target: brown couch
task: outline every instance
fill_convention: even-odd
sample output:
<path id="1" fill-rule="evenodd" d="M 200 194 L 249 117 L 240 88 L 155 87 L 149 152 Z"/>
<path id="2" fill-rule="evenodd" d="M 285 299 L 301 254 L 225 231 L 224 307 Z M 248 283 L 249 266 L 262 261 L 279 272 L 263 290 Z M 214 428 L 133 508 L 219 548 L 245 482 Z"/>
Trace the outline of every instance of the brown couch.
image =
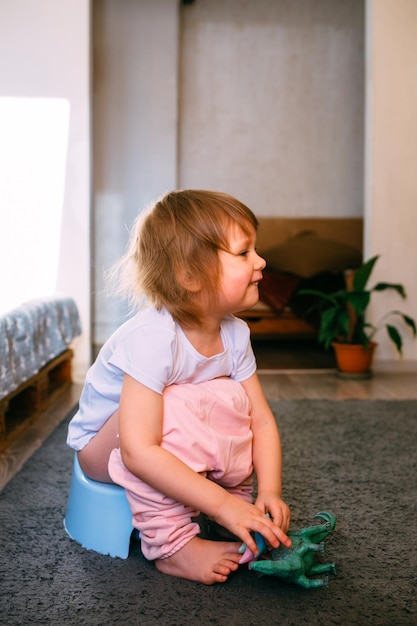
<path id="1" fill-rule="evenodd" d="M 256 306 L 238 314 L 249 323 L 253 339 L 296 337 L 301 338 L 315 337 L 317 330 L 316 320 L 308 313 L 312 301 L 305 297 L 297 296 L 297 292 L 303 288 L 315 288 L 332 291 L 344 285 L 344 272 L 359 266 L 362 261 L 363 237 L 363 218 L 298 218 L 260 217 L 257 241 L 258 252 L 267 260 L 267 267 L 264 271 L 264 278 L 260 286 L 260 300 Z"/>

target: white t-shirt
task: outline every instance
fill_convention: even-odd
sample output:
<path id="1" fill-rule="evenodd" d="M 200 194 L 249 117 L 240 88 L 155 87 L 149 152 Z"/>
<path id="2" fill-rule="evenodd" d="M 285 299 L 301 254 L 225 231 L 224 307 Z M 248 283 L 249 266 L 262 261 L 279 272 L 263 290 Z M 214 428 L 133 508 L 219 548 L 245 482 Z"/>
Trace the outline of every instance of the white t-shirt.
<path id="1" fill-rule="evenodd" d="M 251 345 L 249 328 L 245 322 L 233 316 L 224 317 L 221 324 L 221 335 L 224 351 L 211 357 L 202 356 L 193 346 L 167 310 L 158 311 L 153 307 L 148 307 L 142 310 L 116 330 L 103 346 L 95 362 L 88 371 L 79 403 L 79 409 L 69 424 L 67 444 L 76 450 L 81 450 L 98 431 L 111 415 L 118 409 L 123 379 L 125 373 L 157 393 L 162 393 L 165 387 L 172 384 L 197 383 L 223 376 L 229 377 L 239 382 L 247 380 L 256 370 L 256 362 Z"/>

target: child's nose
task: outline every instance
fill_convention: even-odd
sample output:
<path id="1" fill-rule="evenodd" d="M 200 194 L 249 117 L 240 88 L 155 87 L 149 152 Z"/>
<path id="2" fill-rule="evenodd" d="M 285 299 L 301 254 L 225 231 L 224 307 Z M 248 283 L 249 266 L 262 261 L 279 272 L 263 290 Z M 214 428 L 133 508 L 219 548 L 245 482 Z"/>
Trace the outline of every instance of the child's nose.
<path id="1" fill-rule="evenodd" d="M 264 258 L 262 257 L 256 252 L 256 269 L 263 270 L 266 266 L 267 263 L 266 262 Z"/>

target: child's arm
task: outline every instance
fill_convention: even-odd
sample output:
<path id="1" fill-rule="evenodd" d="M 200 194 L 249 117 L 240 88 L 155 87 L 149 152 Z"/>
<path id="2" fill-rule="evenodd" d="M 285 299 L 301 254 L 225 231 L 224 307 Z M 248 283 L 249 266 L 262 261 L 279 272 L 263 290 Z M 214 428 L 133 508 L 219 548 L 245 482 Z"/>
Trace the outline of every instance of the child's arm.
<path id="1" fill-rule="evenodd" d="M 280 436 L 276 422 L 265 396 L 257 375 L 255 374 L 242 384 L 251 402 L 251 409 L 253 440 L 253 461 L 258 483 L 258 494 L 256 504 L 265 514 L 269 513 L 274 521 L 285 533 L 288 529 L 290 522 L 290 512 L 288 506 L 282 501 L 282 460 Z"/>
<path id="2" fill-rule="evenodd" d="M 119 426 L 121 454 L 124 463 L 129 471 L 154 488 L 165 495 L 205 513 L 240 538 L 256 554 L 257 547 L 250 533 L 255 531 L 261 533 L 267 542 L 276 547 L 280 542 L 287 543 L 288 539 L 279 527 L 275 524 L 258 508 L 230 494 L 224 489 L 212 481 L 208 480 L 194 471 L 172 454 L 161 447 L 163 419 L 163 397 L 144 386 L 125 374 L 119 409 Z"/>

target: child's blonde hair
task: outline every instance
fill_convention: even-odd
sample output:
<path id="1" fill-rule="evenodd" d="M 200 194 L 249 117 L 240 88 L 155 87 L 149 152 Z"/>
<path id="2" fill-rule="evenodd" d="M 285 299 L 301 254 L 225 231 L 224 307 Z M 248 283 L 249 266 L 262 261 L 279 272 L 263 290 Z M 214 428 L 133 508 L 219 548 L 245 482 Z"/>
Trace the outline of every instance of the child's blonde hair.
<path id="1" fill-rule="evenodd" d="M 219 249 L 229 250 L 228 237 L 233 226 L 237 225 L 248 235 L 257 228 L 258 222 L 252 211 L 237 199 L 225 193 L 201 190 L 182 190 L 170 192 L 161 197 L 148 211 L 138 216 L 133 229 L 129 247 L 119 266 L 122 281 L 121 289 L 135 304 L 143 295 L 159 310 L 164 306 L 179 324 L 197 324 L 203 313 L 194 285 L 203 285 L 210 302 L 217 301 L 220 271 Z"/>

